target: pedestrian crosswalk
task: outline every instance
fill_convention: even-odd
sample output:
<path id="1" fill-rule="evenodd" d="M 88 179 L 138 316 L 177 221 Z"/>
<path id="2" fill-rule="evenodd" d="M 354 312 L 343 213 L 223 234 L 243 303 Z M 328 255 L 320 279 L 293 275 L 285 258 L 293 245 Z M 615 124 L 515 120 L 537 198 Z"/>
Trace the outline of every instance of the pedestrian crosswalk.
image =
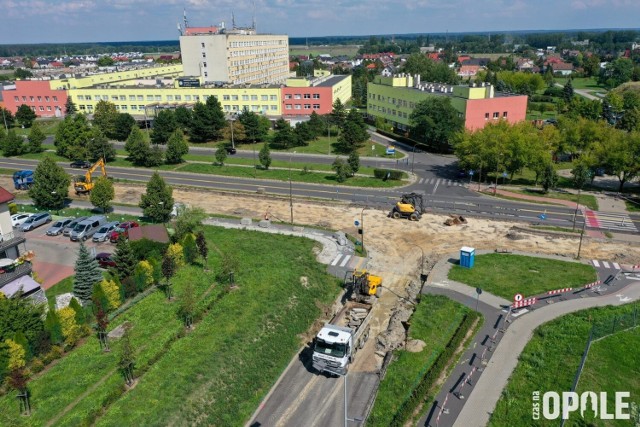
<path id="1" fill-rule="evenodd" d="M 350 254 L 346 254 L 340 253 L 336 255 L 336 256 L 330 264 L 332 266 L 334 266 L 345 267 L 349 262 L 353 256 Z"/>
<path id="2" fill-rule="evenodd" d="M 438 186 L 442 185 L 443 186 L 462 186 L 465 184 L 460 181 L 447 179 L 437 178 L 420 178 L 417 184 L 431 185 Z"/>
<path id="3" fill-rule="evenodd" d="M 338 253 L 330 263 L 329 266 L 335 269 L 350 270 L 363 268 L 363 265 L 366 264 L 365 259 L 351 253 Z"/>
<path id="4" fill-rule="evenodd" d="M 623 213 L 610 213 L 593 211 L 589 209 L 585 209 L 584 214 L 586 221 L 588 227 L 605 230 L 616 231 L 639 232 L 636 226 L 628 215 Z"/>
<path id="5" fill-rule="evenodd" d="M 593 259 L 591 262 L 596 268 L 601 268 L 610 269 L 621 270 L 621 268 L 619 264 L 615 262 L 611 262 Z"/>

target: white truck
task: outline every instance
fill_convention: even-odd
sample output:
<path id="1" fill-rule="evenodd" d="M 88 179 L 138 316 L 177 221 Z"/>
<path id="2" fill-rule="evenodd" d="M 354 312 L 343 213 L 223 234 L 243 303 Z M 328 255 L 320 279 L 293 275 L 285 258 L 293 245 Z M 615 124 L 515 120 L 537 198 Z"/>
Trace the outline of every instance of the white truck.
<path id="1" fill-rule="evenodd" d="M 334 316 L 332 320 L 323 327 L 315 338 L 312 365 L 318 371 L 336 375 L 343 375 L 347 373 L 349 363 L 353 361 L 356 351 L 363 347 L 369 336 L 369 327 L 372 305 L 370 304 L 348 301 L 340 311 Z"/>

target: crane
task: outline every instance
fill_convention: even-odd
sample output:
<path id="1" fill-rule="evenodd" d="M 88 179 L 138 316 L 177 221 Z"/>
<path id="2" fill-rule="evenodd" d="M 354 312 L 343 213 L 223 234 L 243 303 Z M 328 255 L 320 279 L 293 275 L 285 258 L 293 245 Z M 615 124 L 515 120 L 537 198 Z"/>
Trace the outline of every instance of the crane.
<path id="1" fill-rule="evenodd" d="M 107 173 L 105 167 L 105 163 L 103 158 L 100 158 L 97 162 L 88 169 L 84 176 L 80 175 L 74 178 L 74 188 L 77 194 L 87 194 L 93 189 L 94 183 L 92 180 L 92 173 L 99 167 L 101 170 L 102 176 L 107 177 Z"/>

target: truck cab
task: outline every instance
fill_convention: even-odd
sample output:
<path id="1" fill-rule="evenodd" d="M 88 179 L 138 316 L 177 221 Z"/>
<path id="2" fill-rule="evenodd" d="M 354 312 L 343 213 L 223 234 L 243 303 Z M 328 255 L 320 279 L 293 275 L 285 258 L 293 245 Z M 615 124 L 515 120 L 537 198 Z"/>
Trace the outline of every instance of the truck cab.
<path id="1" fill-rule="evenodd" d="M 352 329 L 328 324 L 322 328 L 317 336 L 314 344 L 313 363 L 313 367 L 321 372 L 327 372 L 340 376 L 346 374 L 349 362 L 350 364 L 352 344 Z"/>

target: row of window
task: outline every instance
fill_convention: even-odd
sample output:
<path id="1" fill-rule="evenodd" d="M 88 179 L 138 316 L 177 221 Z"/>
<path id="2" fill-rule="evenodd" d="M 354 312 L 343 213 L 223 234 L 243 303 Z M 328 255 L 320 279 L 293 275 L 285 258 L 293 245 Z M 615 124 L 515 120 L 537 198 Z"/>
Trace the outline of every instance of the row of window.
<path id="1" fill-rule="evenodd" d="M 255 105 L 251 105 L 250 108 L 251 111 L 261 111 L 265 113 L 269 110 L 273 111 L 277 111 L 277 105 L 261 105 L 263 106 Z M 244 109 L 249 109 L 249 106 L 229 105 L 223 105 L 223 111 L 240 111 Z"/>
<path id="2" fill-rule="evenodd" d="M 200 101 L 200 95 L 179 95 L 165 95 L 163 99 L 163 95 L 146 95 L 146 101 L 151 102 L 160 102 L 165 101 L 169 102 L 178 101 Z M 123 95 L 77 95 L 77 101 L 90 101 L 93 99 L 97 101 L 103 100 L 104 101 L 127 101 L 127 96 Z M 129 101 L 145 101 L 145 95 L 129 95 L 128 98 Z M 203 95 L 204 103 L 210 95 Z M 217 99 L 218 95 L 212 95 Z"/>
<path id="3" fill-rule="evenodd" d="M 243 56 L 256 55 L 260 56 L 277 54 L 279 53 L 286 52 L 288 53 L 286 48 L 275 48 L 271 49 L 267 49 L 247 50 L 241 50 L 243 51 L 235 50 L 230 52 L 230 57 Z"/>
<path id="4" fill-rule="evenodd" d="M 277 101 L 278 99 L 277 95 L 261 95 L 260 98 L 263 101 L 271 100 L 272 101 Z M 258 100 L 258 95 L 241 95 L 241 97 L 243 101 L 247 101 L 251 100 L 253 101 Z M 238 95 L 223 95 L 223 100 L 227 101 L 231 100 L 236 101 L 240 100 Z"/>
<path id="5" fill-rule="evenodd" d="M 226 104 L 222 106 L 224 111 L 240 111 L 244 109 L 249 109 L 252 111 L 261 111 L 266 112 L 270 110 L 273 111 L 277 111 L 278 107 L 277 105 L 253 105 L 249 106 L 231 105 Z M 115 108 L 120 111 L 145 111 L 145 105 L 116 105 Z M 88 110 L 93 110 L 94 106 L 90 104 L 89 105 L 79 104 L 79 109 L 83 111 Z M 47 111 L 51 111 L 51 107 L 47 107 Z M 39 111 L 44 111 L 42 106 Z M 36 111 L 34 106 L 32 109 Z"/>
<path id="6" fill-rule="evenodd" d="M 238 66 L 249 65 L 259 63 L 264 63 L 270 65 L 268 66 L 273 66 L 273 64 L 286 65 L 285 59 L 288 59 L 288 55 L 282 54 L 283 55 L 272 56 L 274 55 L 268 56 L 264 55 L 248 59 L 238 60 L 234 61 L 230 61 L 231 66 Z"/>
<path id="7" fill-rule="evenodd" d="M 304 109 L 312 109 L 312 107 L 315 111 L 316 109 L 320 109 L 320 104 L 313 104 L 313 106 L 310 104 L 303 104 L 305 105 L 297 104 L 293 104 L 295 105 L 289 104 L 285 104 L 285 109 L 288 110 L 294 109 L 297 110 Z"/>
<path id="8" fill-rule="evenodd" d="M 376 100 L 389 103 L 397 106 L 398 107 L 403 107 L 412 109 L 415 108 L 415 103 L 405 100 L 382 96 L 378 94 L 369 93 L 368 96 L 369 99 Z"/>
<path id="9" fill-rule="evenodd" d="M 320 99 L 320 94 L 318 93 L 311 94 L 307 93 L 303 94 L 293 94 L 293 99 L 311 99 L 313 96 L 313 99 Z M 290 94 L 285 94 L 285 99 L 292 99 L 292 95 Z"/>
<path id="10" fill-rule="evenodd" d="M 40 112 L 44 112 L 45 110 L 49 112 L 53 111 L 53 108 L 50 106 L 37 106 L 37 107 L 32 105 L 32 106 L 29 107 L 35 112 L 40 111 Z M 61 108 L 55 105 L 55 109 L 58 110 Z"/>
<path id="11" fill-rule="evenodd" d="M 384 114 L 389 114 L 403 118 L 408 118 L 408 114 L 405 112 L 395 110 L 390 108 L 388 109 L 384 107 L 378 106 L 374 106 L 373 104 L 369 104 L 369 108 L 367 108 L 371 111 L 375 111 L 377 109 L 378 112 L 382 112 Z"/>
<path id="12" fill-rule="evenodd" d="M 229 43 L 230 47 L 246 47 L 265 46 L 278 45 L 282 45 L 286 44 L 284 40 L 280 39 L 276 39 L 274 40 L 265 40 L 243 41 L 233 41 Z"/>
<path id="13" fill-rule="evenodd" d="M 493 112 L 493 119 L 497 119 L 500 118 L 500 113 L 498 112 Z M 508 117 L 508 112 L 504 111 L 502 114 L 503 119 Z M 485 120 L 489 120 L 490 116 L 490 113 L 485 113 Z"/>
<path id="14" fill-rule="evenodd" d="M 36 102 L 36 98 L 38 102 L 43 102 L 43 97 L 41 96 L 29 96 L 27 100 L 27 96 L 22 95 L 24 96 L 21 96 L 23 102 L 25 102 L 28 100 L 31 102 Z M 51 97 L 47 96 L 44 96 L 44 101 L 46 102 L 50 102 Z M 16 102 L 20 102 L 20 97 L 18 96 L 14 96 L 15 103 Z M 57 102 L 58 100 L 57 96 L 52 96 L 53 102 Z"/>

